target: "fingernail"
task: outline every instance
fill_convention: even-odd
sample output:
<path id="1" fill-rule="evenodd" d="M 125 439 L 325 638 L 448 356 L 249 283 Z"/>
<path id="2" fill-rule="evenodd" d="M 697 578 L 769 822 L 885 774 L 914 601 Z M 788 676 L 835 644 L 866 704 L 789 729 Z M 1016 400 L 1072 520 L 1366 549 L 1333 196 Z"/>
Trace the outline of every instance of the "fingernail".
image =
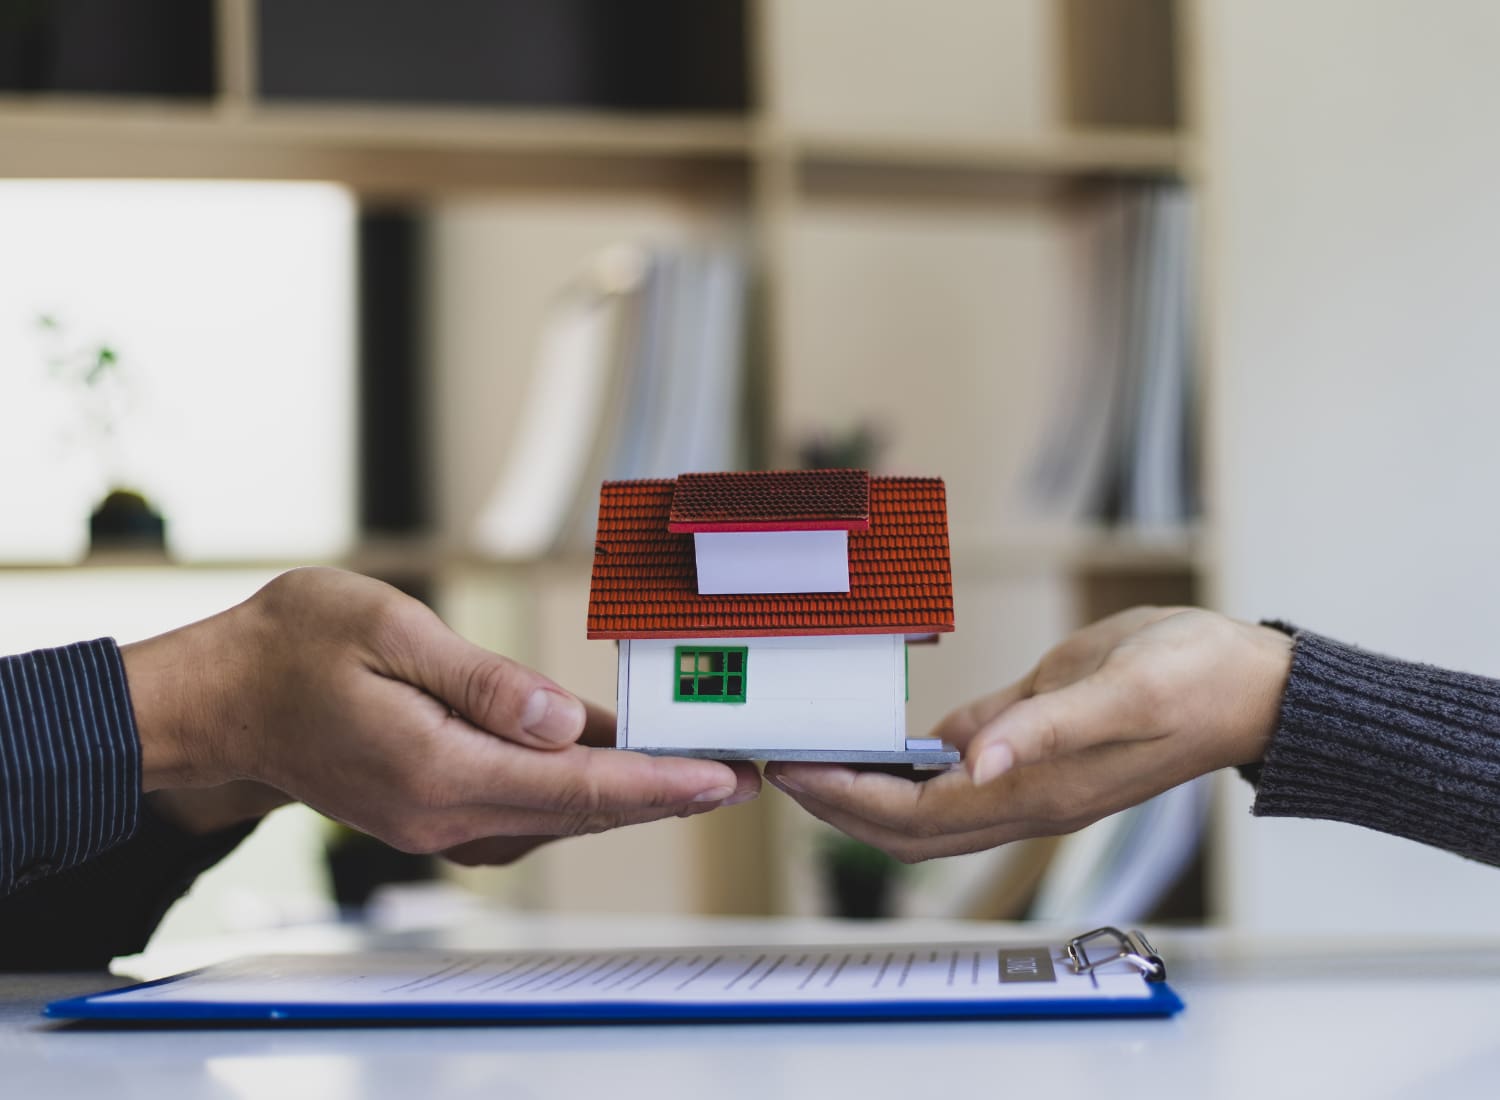
<path id="1" fill-rule="evenodd" d="M 530 695 L 522 715 L 521 725 L 526 732 L 549 741 L 566 741 L 574 739 L 582 728 L 584 721 L 583 705 L 575 699 L 544 688 L 539 688 Z"/>
<path id="2" fill-rule="evenodd" d="M 976 762 L 972 772 L 973 781 L 976 786 L 983 785 L 999 777 L 1012 768 L 1015 762 L 1014 753 L 1011 747 L 1003 742 L 998 742 L 983 749 Z"/>
<path id="3" fill-rule="evenodd" d="M 735 792 L 735 788 L 730 786 L 718 786 L 703 792 L 694 798 L 694 802 L 719 802 L 729 798 Z"/>
<path id="4" fill-rule="evenodd" d="M 724 802 L 724 806 L 732 806 L 744 803 L 757 798 L 759 793 L 758 789 L 745 789 L 736 792 Z"/>
<path id="5" fill-rule="evenodd" d="M 779 774 L 769 777 L 771 781 L 784 790 L 795 792 L 803 792 L 803 787 L 790 778 L 783 774 Z"/>

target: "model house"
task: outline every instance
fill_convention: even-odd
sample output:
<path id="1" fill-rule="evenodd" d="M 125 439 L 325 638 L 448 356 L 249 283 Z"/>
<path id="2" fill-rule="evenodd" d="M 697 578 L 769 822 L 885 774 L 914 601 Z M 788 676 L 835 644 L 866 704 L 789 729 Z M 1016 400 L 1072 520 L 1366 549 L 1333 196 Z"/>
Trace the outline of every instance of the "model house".
<path id="1" fill-rule="evenodd" d="M 730 758 L 941 764 L 958 757 L 939 742 L 906 737 L 907 647 L 955 628 L 945 490 L 941 479 L 873 477 L 861 469 L 689 474 L 668 480 L 607 482 L 602 487 L 588 614 L 588 638 L 618 641 L 618 744 L 641 751 Z"/>

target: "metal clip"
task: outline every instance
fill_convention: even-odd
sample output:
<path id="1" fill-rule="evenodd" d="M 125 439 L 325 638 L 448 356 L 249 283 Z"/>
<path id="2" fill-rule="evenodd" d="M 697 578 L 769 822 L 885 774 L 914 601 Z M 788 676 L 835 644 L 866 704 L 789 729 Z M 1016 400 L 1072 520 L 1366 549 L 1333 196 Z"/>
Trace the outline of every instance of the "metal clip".
<path id="1" fill-rule="evenodd" d="M 1109 925 L 1083 934 L 1069 941 L 1064 948 L 1075 973 L 1084 974 L 1116 961 L 1125 961 L 1135 966 L 1149 982 L 1165 981 L 1166 973 L 1164 961 L 1140 931 L 1122 931 Z M 1085 946 L 1092 941 L 1108 938 L 1114 945 L 1114 951 L 1105 957 L 1091 958 Z"/>

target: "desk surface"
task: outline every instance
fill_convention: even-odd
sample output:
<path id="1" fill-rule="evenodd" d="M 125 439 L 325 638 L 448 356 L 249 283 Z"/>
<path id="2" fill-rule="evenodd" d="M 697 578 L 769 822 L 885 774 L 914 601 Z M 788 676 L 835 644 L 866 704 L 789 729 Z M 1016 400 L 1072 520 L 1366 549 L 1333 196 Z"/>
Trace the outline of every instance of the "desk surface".
<path id="1" fill-rule="evenodd" d="M 43 1002 L 123 982 L 95 975 L 0 976 L 0 1093 L 17 1097 L 199 1097 L 228 1100 L 598 1097 L 608 1100 L 727 1100 L 801 1097 L 918 1100 L 954 1096 L 1137 1098 L 1459 1098 L 1500 1096 L 1500 937 L 1491 943 L 1375 944 L 1247 941 L 1215 933 L 1159 931 L 1155 937 L 1188 1009 L 1171 1020 L 865 1024 L 114 1031 L 82 1030 L 39 1018 Z M 368 937 L 350 930 L 295 933 L 237 943 L 239 952 L 400 946 L 503 947 L 955 940 L 987 936 L 1001 942 L 1039 942 L 1037 928 L 922 922 L 857 925 L 830 922 L 555 919 L 511 919 L 444 932 Z M 136 968 L 148 975 L 226 954 L 220 945 L 190 958 L 145 958 Z"/>

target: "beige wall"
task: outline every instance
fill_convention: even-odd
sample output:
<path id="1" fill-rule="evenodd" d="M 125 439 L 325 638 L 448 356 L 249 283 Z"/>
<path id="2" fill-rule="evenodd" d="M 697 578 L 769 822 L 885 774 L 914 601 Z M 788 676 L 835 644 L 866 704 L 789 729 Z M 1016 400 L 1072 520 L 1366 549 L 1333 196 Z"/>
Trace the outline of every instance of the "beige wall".
<path id="1" fill-rule="evenodd" d="M 1216 588 L 1223 609 L 1243 617 L 1274 616 L 1382 651 L 1500 676 L 1500 513 L 1493 489 L 1500 466 L 1500 435 L 1494 428 L 1500 398 L 1500 313 L 1493 302 L 1500 279 L 1500 143 L 1493 112 L 1500 95 L 1500 7 L 1485 0 L 1410 3 L 1403 0 L 1249 0 L 1202 4 L 1205 126 L 1213 296 L 1212 491 L 1219 548 Z M 1244 786 L 1234 781 L 1226 813 L 1225 885 L 1233 922 L 1253 928 L 1492 931 L 1500 914 L 1500 874 L 1450 856 L 1331 823 L 1249 821 Z"/>

